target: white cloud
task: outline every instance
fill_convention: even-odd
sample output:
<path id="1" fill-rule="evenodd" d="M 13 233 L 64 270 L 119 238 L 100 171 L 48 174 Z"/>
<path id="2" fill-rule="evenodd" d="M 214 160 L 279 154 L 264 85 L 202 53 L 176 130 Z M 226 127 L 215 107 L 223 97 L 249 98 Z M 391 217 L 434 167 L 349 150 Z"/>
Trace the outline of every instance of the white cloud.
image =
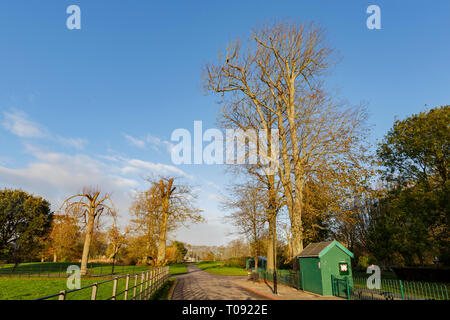
<path id="1" fill-rule="evenodd" d="M 151 147 L 154 150 L 160 152 L 162 147 L 163 148 L 167 150 L 165 151 L 171 152 L 172 147 L 173 149 L 173 144 L 170 142 L 156 137 L 149 134 L 148 133 L 146 137 L 140 138 L 134 137 L 128 134 L 123 134 L 125 138 L 128 142 L 131 145 L 139 148 L 144 149 L 147 147 Z"/>
<path id="2" fill-rule="evenodd" d="M 173 145 L 171 142 L 164 140 L 162 140 L 149 134 L 148 134 L 146 138 L 146 140 L 155 150 L 159 150 L 160 147 L 164 147 L 169 152 L 171 152 L 172 147 L 173 149 Z"/>
<path id="3" fill-rule="evenodd" d="M 48 129 L 37 123 L 29 119 L 28 115 L 22 111 L 17 110 L 13 112 L 3 112 L 4 120 L 2 123 L 3 128 L 9 131 L 15 135 L 21 138 L 26 139 L 39 139 L 47 139 L 51 141 L 54 141 L 62 145 L 75 148 L 81 150 L 87 142 L 85 139 L 77 138 L 66 138 L 56 134 L 52 134 Z"/>
<path id="4" fill-rule="evenodd" d="M 130 145 L 135 146 L 141 148 L 145 148 L 146 142 L 142 140 L 131 136 L 126 134 L 124 134 L 124 136 Z"/>
<path id="5" fill-rule="evenodd" d="M 42 196 L 51 201 L 54 210 L 57 210 L 65 198 L 81 190 L 83 186 L 97 186 L 104 192 L 108 192 L 112 193 L 112 199 L 122 215 L 127 213 L 130 203 L 130 191 L 140 185 L 139 181 L 121 175 L 115 172 L 114 168 L 105 163 L 92 158 L 86 155 L 71 155 L 60 153 L 55 153 L 35 152 L 36 161 L 34 161 L 23 168 L 13 169 L 2 166 L 0 166 L 0 179 L 3 185 L 22 189 Z"/>
<path id="6" fill-rule="evenodd" d="M 149 171 L 153 173 L 163 174 L 176 174 L 182 176 L 188 176 L 185 172 L 180 169 L 179 169 L 174 166 L 157 163 L 154 163 L 141 160 L 137 159 L 128 159 L 127 163 L 137 169 L 141 168 Z"/>
<path id="7" fill-rule="evenodd" d="M 7 130 L 16 135 L 23 138 L 41 138 L 47 136 L 45 129 L 41 127 L 36 123 L 30 120 L 26 114 L 20 111 L 14 112 L 4 112 L 4 120 L 1 125 Z"/>

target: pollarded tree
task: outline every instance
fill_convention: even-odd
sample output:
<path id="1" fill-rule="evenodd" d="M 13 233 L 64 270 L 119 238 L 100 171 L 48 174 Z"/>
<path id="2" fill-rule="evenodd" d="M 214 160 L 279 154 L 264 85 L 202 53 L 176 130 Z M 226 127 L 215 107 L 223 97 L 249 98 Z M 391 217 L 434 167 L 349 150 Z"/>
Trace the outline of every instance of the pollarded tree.
<path id="1" fill-rule="evenodd" d="M 175 184 L 175 178 L 169 177 L 163 177 L 159 179 L 148 179 L 151 185 L 147 191 L 139 193 L 132 205 L 132 210 L 135 214 L 136 218 L 133 222 L 137 229 L 144 233 L 146 236 L 149 249 L 145 256 L 152 252 L 149 248 L 154 247 L 156 252 L 156 263 L 163 266 L 166 262 L 166 247 L 167 233 L 180 227 L 187 222 L 198 222 L 202 221 L 201 210 L 195 207 L 194 203 L 197 197 L 191 186 L 186 183 Z"/>
<path id="2" fill-rule="evenodd" d="M 89 257 L 89 252 L 95 225 L 99 220 L 102 214 L 112 215 L 115 211 L 109 194 L 101 194 L 101 192 L 98 188 L 84 187 L 81 193 L 71 196 L 64 201 L 61 207 L 66 212 L 70 212 L 75 216 L 82 219 L 86 225 L 86 232 L 81 263 L 81 274 L 84 275 L 87 273 L 87 265 Z"/>
<path id="3" fill-rule="evenodd" d="M 20 190 L 0 189 L 0 255 L 12 260 L 15 264 L 14 269 L 23 259 L 31 258 L 36 255 L 43 241 L 50 231 L 53 215 L 50 208 L 50 203 L 43 198 L 32 195 Z"/>

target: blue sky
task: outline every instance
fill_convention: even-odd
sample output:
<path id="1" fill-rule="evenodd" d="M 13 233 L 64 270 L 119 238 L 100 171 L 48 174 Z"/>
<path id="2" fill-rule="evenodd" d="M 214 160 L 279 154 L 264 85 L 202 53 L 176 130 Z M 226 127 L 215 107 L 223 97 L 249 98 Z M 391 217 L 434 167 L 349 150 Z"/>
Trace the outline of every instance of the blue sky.
<path id="1" fill-rule="evenodd" d="M 193 165 L 174 166 L 168 151 L 172 131 L 180 127 L 193 131 L 193 120 L 202 120 L 204 129 L 214 127 L 218 109 L 215 97 L 203 93 L 201 71 L 204 64 L 217 58 L 217 53 L 236 37 L 246 38 L 251 28 L 258 23 L 287 19 L 298 21 L 316 21 L 326 28 L 329 42 L 338 50 L 342 60 L 329 78 L 329 87 L 339 90 L 341 97 L 354 104 L 366 101 L 370 115 L 369 123 L 373 125 L 372 142 L 379 140 L 392 125 L 395 116 L 401 118 L 429 107 L 450 104 L 450 1 L 440 1 L 318 1 L 308 0 L 286 1 L 104 1 L 97 0 L 70 1 L 4 0 L 0 5 L 0 186 L 17 187 L 46 197 L 57 207 L 64 197 L 77 191 L 85 184 L 95 184 L 112 193 L 123 220 L 127 220 L 130 190 L 142 190 L 146 186 L 143 178 L 154 173 L 171 173 L 185 176 L 187 181 L 197 186 L 200 193 L 199 203 L 209 223 L 180 230 L 174 237 L 192 244 L 223 244 L 230 239 L 231 228 L 222 222 L 217 199 L 229 178 L 224 173 L 223 166 Z M 67 30 L 66 25 L 66 7 L 75 3 L 81 7 L 81 30 Z M 366 8 L 372 4 L 380 5 L 382 30 L 366 29 Z"/>

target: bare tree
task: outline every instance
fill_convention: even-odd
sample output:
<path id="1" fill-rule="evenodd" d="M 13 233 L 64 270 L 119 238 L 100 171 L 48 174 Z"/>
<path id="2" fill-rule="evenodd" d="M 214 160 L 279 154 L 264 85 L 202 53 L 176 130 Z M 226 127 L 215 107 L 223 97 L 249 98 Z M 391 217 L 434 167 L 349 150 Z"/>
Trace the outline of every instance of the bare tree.
<path id="1" fill-rule="evenodd" d="M 66 212 L 71 212 L 76 216 L 83 219 L 86 226 L 86 232 L 81 263 L 81 274 L 84 275 L 87 273 L 87 265 L 89 257 L 89 252 L 95 223 L 98 223 L 100 216 L 104 213 L 112 216 L 115 211 L 109 194 L 101 194 L 100 188 L 84 187 L 81 193 L 71 196 L 64 201 L 61 207 L 65 209 Z"/>
<path id="2" fill-rule="evenodd" d="M 364 120 L 364 114 L 360 108 L 346 108 L 342 105 L 336 104 L 323 87 L 323 76 L 333 63 L 332 49 L 326 43 L 323 31 L 315 25 L 285 23 L 254 29 L 245 49 L 241 41 L 237 40 L 228 46 L 224 57 L 220 56 L 218 64 L 208 64 L 205 69 L 206 87 L 210 90 L 225 96 L 224 114 L 229 110 L 239 110 L 240 118 L 236 118 L 235 123 L 240 122 L 243 115 L 252 115 L 259 127 L 269 134 L 274 127 L 278 129 L 280 149 L 280 163 L 277 173 L 282 185 L 291 225 L 293 256 L 299 254 L 303 249 L 303 230 L 304 188 L 308 179 L 327 171 L 326 176 L 335 181 L 340 180 L 341 187 L 349 189 L 351 183 L 360 182 L 354 168 L 363 169 L 360 160 L 361 126 Z"/>
<path id="3" fill-rule="evenodd" d="M 165 261 L 167 233 L 178 228 L 188 222 L 198 222 L 202 221 L 201 210 L 195 207 L 194 203 L 197 197 L 190 185 L 186 183 L 175 184 L 175 178 L 171 177 L 163 177 L 159 179 L 148 179 L 151 185 L 147 191 L 139 193 L 132 206 L 132 210 L 134 211 L 137 218 L 134 222 L 139 228 L 145 232 L 148 238 L 148 246 L 154 246 L 156 253 L 156 263 L 160 265 L 165 264 Z"/>
<path id="4" fill-rule="evenodd" d="M 229 196 L 223 202 L 223 208 L 232 212 L 224 218 L 231 222 L 238 230 L 238 234 L 245 236 L 248 240 L 253 248 L 253 255 L 255 259 L 255 270 L 257 273 L 258 263 L 258 257 L 260 254 L 260 239 L 264 229 L 264 224 L 266 221 L 266 217 L 265 213 L 266 209 L 264 204 L 261 200 L 261 190 L 255 185 L 248 184 L 246 185 L 235 185 L 231 187 Z"/>
<path id="5" fill-rule="evenodd" d="M 112 225 L 107 232 L 107 236 L 111 247 L 111 253 L 109 259 L 113 260 L 112 270 L 112 274 L 114 274 L 114 269 L 116 261 L 117 255 L 122 247 L 122 246 L 126 244 L 128 232 L 129 232 L 129 227 L 127 226 L 123 232 L 121 230 L 117 223 L 117 215 L 118 214 L 114 213 L 113 218 L 113 223 Z"/>

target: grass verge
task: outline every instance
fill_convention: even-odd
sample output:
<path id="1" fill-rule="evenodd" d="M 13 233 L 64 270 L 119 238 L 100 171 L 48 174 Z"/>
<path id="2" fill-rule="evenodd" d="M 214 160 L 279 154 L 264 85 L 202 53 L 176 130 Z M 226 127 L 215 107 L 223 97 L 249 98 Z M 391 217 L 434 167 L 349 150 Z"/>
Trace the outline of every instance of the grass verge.
<path id="1" fill-rule="evenodd" d="M 173 264 L 169 265 L 169 274 L 172 275 L 182 274 L 187 273 L 187 268 L 186 264 Z"/>
<path id="2" fill-rule="evenodd" d="M 247 271 L 243 268 L 231 267 L 227 267 L 223 266 L 223 261 L 205 261 L 197 263 L 197 266 L 201 269 L 212 274 L 220 275 L 235 276 L 243 276 L 247 275 Z"/>
<path id="3" fill-rule="evenodd" d="M 172 292 L 176 284 L 176 278 L 169 278 L 158 290 L 151 295 L 150 300 L 169 300 Z"/>

